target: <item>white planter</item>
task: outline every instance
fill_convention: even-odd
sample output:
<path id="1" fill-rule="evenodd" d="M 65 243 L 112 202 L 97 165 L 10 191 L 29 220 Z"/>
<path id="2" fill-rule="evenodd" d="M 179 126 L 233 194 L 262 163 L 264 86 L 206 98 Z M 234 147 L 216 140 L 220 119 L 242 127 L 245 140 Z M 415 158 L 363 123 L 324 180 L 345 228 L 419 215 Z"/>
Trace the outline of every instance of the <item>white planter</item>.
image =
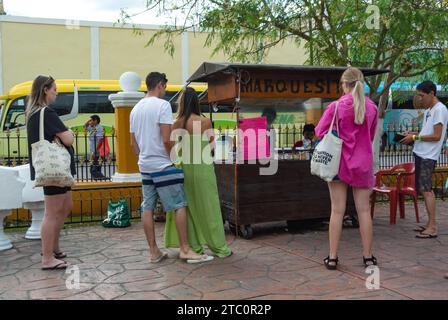
<path id="1" fill-rule="evenodd" d="M 15 167 L 19 172 L 20 178 L 26 183 L 22 191 L 23 207 L 30 210 L 32 215 L 32 224 L 26 233 L 25 238 L 32 240 L 37 240 L 41 239 L 41 235 L 40 230 L 44 214 L 44 199 L 43 188 L 41 187 L 34 188 L 34 182 L 30 180 L 30 172 L 29 165 L 22 165 L 24 166 Z"/>
<path id="2" fill-rule="evenodd" d="M 4 232 L 3 221 L 3 220 L 12 213 L 11 212 L 10 210 L 0 210 L 0 251 L 11 249 L 13 246 L 11 242 L 8 237 L 7 238 Z"/>
<path id="3" fill-rule="evenodd" d="M 111 181 L 115 183 L 128 183 L 141 182 L 141 180 L 142 178 L 140 173 L 130 174 L 124 174 L 116 172 L 111 178 Z"/>
<path id="4" fill-rule="evenodd" d="M 39 202 L 31 203 L 24 203 L 24 208 L 30 210 L 32 214 L 32 223 L 31 227 L 27 230 L 25 237 L 26 239 L 33 240 L 40 240 L 41 238 L 41 227 L 44 216 L 45 210 L 45 205 L 43 201 Z"/>

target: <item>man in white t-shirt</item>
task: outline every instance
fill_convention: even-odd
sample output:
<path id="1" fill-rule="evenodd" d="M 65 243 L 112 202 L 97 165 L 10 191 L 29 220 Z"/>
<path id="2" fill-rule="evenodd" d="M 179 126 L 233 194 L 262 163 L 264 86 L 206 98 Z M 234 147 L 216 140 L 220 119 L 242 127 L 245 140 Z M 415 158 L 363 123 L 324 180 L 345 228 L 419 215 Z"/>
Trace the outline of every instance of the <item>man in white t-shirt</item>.
<path id="1" fill-rule="evenodd" d="M 206 262 L 212 260 L 206 255 L 198 255 L 189 248 L 187 233 L 187 213 L 186 209 L 187 203 L 183 185 L 184 176 L 182 170 L 175 167 L 172 162 L 169 155 L 174 143 L 170 139 L 173 117 L 170 103 L 162 99 L 165 95 L 167 80 L 164 73 L 152 72 L 145 78 L 148 91 L 146 97 L 139 101 L 132 111 L 130 117 L 131 146 L 138 158 L 139 169 L 142 176 L 142 189 L 143 193 L 142 212 L 142 219 L 145 233 L 150 249 L 150 261 L 155 264 L 167 257 L 167 252 L 161 252 L 156 243 L 153 215 L 157 200 L 159 196 L 165 211 L 175 211 L 175 220 L 177 227 L 180 244 L 180 252 L 179 257 L 190 263 Z"/>
<path id="2" fill-rule="evenodd" d="M 414 230 L 420 233 L 415 237 L 425 239 L 437 237 L 436 208 L 436 202 L 434 193 L 432 190 L 432 176 L 438 159 L 441 154 L 447 129 L 448 117 L 448 108 L 437 99 L 437 86 L 431 81 L 424 81 L 417 86 L 417 96 L 425 110 L 423 117 L 423 126 L 419 133 L 412 132 L 407 134 L 400 142 L 406 144 L 415 142 L 413 151 L 415 159 L 415 178 L 417 191 L 423 194 L 429 218 L 426 226 L 419 226 Z"/>

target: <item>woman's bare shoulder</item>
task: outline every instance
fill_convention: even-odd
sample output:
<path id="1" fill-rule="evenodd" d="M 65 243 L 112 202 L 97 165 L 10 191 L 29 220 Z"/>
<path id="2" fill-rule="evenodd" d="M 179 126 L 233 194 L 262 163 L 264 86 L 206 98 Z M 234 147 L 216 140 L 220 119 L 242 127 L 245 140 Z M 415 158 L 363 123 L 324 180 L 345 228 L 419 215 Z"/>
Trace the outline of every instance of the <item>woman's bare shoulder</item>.
<path id="1" fill-rule="evenodd" d="M 202 116 L 201 119 L 202 124 L 205 125 L 210 126 L 211 128 L 212 123 L 210 119 L 206 117 Z"/>
<path id="2" fill-rule="evenodd" d="M 173 124 L 173 129 L 177 129 L 181 127 L 182 125 L 183 120 L 182 118 L 178 118 L 178 120 L 177 118 Z"/>

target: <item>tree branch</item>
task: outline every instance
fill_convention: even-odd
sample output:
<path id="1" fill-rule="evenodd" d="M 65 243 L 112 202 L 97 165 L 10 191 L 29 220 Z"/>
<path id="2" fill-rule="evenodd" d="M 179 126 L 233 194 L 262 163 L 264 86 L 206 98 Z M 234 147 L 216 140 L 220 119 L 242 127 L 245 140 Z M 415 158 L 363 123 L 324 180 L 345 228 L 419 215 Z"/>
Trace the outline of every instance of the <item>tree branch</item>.
<path id="1" fill-rule="evenodd" d="M 259 53 L 269 48 L 273 47 L 282 41 L 291 36 L 293 36 L 290 34 L 284 34 L 286 35 L 282 36 L 277 40 L 269 43 L 257 48 L 258 49 L 251 51 L 249 51 L 246 53 L 250 55 Z"/>
<path id="2" fill-rule="evenodd" d="M 286 31 L 297 36 L 298 36 L 304 40 L 308 41 L 312 40 L 309 35 L 308 35 L 301 30 L 296 29 L 292 28 L 281 22 L 273 15 L 270 5 L 266 0 L 262 0 L 264 6 L 268 15 L 271 20 L 272 23 L 277 29 Z"/>
<path id="3" fill-rule="evenodd" d="M 428 71 L 444 64 L 445 62 L 443 61 L 436 64 L 434 64 L 422 70 L 418 71 L 414 73 L 405 73 L 409 70 L 406 70 L 406 72 L 402 73 L 401 77 L 413 77 L 417 76 L 422 75 Z"/>
<path id="4" fill-rule="evenodd" d="M 405 51 L 405 53 L 410 53 L 424 51 L 444 51 L 444 49 L 442 48 L 435 48 L 427 47 L 425 48 L 421 48 L 410 50 Z"/>

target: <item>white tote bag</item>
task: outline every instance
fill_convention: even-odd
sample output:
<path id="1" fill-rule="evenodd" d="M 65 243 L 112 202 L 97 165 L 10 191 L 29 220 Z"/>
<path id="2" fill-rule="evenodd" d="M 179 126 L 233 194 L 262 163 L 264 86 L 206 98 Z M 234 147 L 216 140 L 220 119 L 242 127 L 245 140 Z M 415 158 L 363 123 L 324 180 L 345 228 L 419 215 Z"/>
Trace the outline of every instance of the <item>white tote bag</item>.
<path id="1" fill-rule="evenodd" d="M 342 149 L 343 140 L 339 138 L 339 132 L 338 121 L 336 121 L 336 125 L 338 137 L 332 134 L 332 130 L 338 111 L 339 102 L 337 101 L 333 118 L 327 134 L 324 135 L 323 139 L 319 142 L 314 151 L 311 162 L 311 174 L 315 175 L 328 182 L 332 181 L 334 177 L 338 174 Z"/>
<path id="2" fill-rule="evenodd" d="M 71 156 L 65 147 L 55 142 L 51 143 L 44 139 L 44 119 L 45 107 L 40 110 L 39 141 L 31 145 L 32 151 L 32 163 L 35 170 L 35 176 L 34 187 L 50 186 L 67 187 L 74 185 L 74 180 L 71 174 L 70 164 L 71 162 Z"/>

